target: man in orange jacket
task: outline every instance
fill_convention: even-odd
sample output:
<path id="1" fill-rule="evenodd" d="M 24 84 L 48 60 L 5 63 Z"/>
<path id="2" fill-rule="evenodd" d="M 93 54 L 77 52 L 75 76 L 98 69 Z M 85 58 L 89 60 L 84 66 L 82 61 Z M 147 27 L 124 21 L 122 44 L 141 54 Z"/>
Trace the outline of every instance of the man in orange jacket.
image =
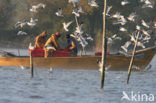
<path id="1" fill-rule="evenodd" d="M 43 31 L 42 33 L 35 38 L 35 48 L 43 48 L 44 46 L 44 44 L 46 40 L 47 35 L 46 31 Z"/>
<path id="2" fill-rule="evenodd" d="M 57 33 L 51 35 L 51 36 L 47 41 L 44 46 L 45 50 L 45 58 L 49 56 L 49 54 L 58 49 L 59 49 L 59 47 L 57 43 L 58 38 L 60 37 L 60 33 L 57 32 Z"/>

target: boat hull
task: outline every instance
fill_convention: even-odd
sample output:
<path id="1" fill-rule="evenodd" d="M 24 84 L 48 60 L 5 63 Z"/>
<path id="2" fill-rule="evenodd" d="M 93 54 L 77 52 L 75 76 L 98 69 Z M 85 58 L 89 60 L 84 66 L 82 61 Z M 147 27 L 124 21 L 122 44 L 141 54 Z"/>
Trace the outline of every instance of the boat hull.
<path id="1" fill-rule="evenodd" d="M 101 56 L 79 56 L 75 57 L 50 57 L 46 58 L 40 57 L 33 57 L 33 60 L 34 68 L 48 68 L 53 67 L 51 68 L 70 69 L 98 69 L 99 67 L 97 63 L 97 61 L 99 61 L 101 60 Z M 125 55 L 119 54 L 117 55 L 108 55 L 107 57 L 106 66 L 108 66 L 110 67 L 109 70 L 126 70 L 127 72 L 129 64 L 131 57 L 126 57 Z M 143 51 L 136 52 L 135 55 L 134 65 L 138 67 L 139 67 L 140 70 L 143 70 L 150 62 L 155 54 L 155 49 L 151 48 L 150 48 Z M 29 57 L 0 57 L 0 66 L 22 66 L 20 65 L 27 67 L 30 65 L 30 61 Z"/>

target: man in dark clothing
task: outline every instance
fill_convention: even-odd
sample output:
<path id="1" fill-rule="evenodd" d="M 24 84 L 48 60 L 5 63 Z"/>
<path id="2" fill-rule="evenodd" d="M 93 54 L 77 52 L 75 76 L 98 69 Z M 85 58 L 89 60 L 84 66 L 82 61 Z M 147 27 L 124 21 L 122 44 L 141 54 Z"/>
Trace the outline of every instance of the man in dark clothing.
<path id="1" fill-rule="evenodd" d="M 67 34 L 66 36 L 67 40 L 67 47 L 72 57 L 73 56 L 77 56 L 77 47 L 76 42 L 74 38 L 69 35 L 71 34 Z"/>

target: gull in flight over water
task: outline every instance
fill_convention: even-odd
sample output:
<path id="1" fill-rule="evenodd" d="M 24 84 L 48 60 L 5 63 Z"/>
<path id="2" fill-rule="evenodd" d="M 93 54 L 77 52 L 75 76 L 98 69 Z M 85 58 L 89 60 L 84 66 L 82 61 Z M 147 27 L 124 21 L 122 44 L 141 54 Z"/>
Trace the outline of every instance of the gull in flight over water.
<path id="1" fill-rule="evenodd" d="M 62 14 L 62 8 L 59 8 L 57 12 L 55 14 L 60 17 L 64 17 Z"/>
<path id="2" fill-rule="evenodd" d="M 72 23 L 73 21 L 66 23 L 64 21 L 63 26 L 65 31 L 69 31 L 68 28 Z"/>
<path id="3" fill-rule="evenodd" d="M 99 7 L 97 3 L 96 4 L 96 0 L 89 0 L 89 3 L 88 4 L 93 7 Z"/>

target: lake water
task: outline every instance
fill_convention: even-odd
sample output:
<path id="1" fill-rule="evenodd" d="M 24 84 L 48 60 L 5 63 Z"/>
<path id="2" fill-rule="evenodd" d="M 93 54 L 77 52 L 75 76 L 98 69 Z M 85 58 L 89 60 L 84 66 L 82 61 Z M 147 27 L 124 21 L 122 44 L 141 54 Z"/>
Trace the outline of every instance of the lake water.
<path id="1" fill-rule="evenodd" d="M 127 76 L 127 72 L 120 71 L 106 71 L 106 77 L 105 82 L 104 89 L 100 89 L 100 72 L 97 70 L 66 70 L 62 68 L 62 69 L 53 69 L 52 73 L 49 73 L 49 69 L 36 69 L 35 67 L 34 74 L 34 78 L 30 78 L 30 70 L 28 69 L 24 69 L 24 70 L 19 67 L 0 67 L 0 103 L 134 103 L 156 103 L 156 56 L 155 56 L 151 63 L 152 67 L 153 68 L 140 72 L 132 72 L 131 75 L 130 82 L 127 86 L 126 82 Z M 139 96 L 145 93 L 148 97 L 151 94 L 155 96 L 154 101 L 150 102 L 151 101 L 144 101 L 146 100 L 140 102 L 132 100 L 121 99 L 123 95 L 123 90 L 127 93 L 130 98 L 132 92 L 138 95 Z M 28 52 L 22 52 L 23 54 Z M 137 97 L 136 98 L 138 101 Z"/>

